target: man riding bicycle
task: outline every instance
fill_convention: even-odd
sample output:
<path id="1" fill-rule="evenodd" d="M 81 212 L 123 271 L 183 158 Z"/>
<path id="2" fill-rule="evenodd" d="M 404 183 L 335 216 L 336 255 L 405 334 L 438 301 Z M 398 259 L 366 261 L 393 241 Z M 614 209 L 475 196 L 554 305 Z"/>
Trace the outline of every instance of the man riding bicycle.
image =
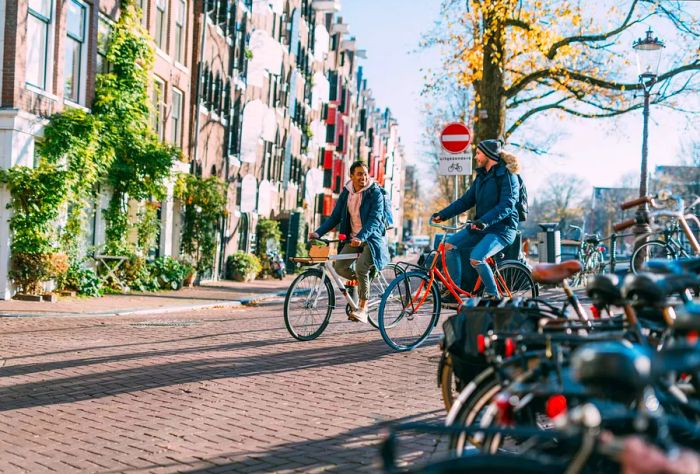
<path id="1" fill-rule="evenodd" d="M 453 235 L 447 240 L 449 248 L 446 254 L 446 264 L 454 282 L 464 288 L 471 288 L 475 280 L 474 269 L 482 279 L 484 287 L 484 297 L 500 297 L 492 270 L 486 260 L 499 252 L 515 240 L 518 221 L 518 213 L 516 206 L 519 194 L 519 182 L 515 174 L 519 172 L 519 163 L 517 157 L 502 150 L 503 142 L 499 140 L 484 140 L 478 144 L 476 153 L 477 175 L 473 183 L 463 195 L 444 209 L 432 215 L 433 222 L 437 223 L 447 220 L 476 206 L 474 221 L 470 228 L 465 229 Z M 462 272 L 462 260 L 470 259 L 472 270 L 467 267 L 465 276 Z"/>
<path id="2" fill-rule="evenodd" d="M 350 166 L 350 179 L 341 193 L 332 214 L 316 231 L 309 234 L 309 240 L 319 238 L 337 226 L 340 233 L 351 236 L 350 245 L 339 244 L 339 253 L 361 253 L 355 263 L 354 271 L 350 268 L 353 260 L 340 260 L 333 264 L 338 274 L 348 279 L 357 279 L 359 286 L 359 310 L 350 312 L 349 319 L 367 323 L 367 304 L 369 299 L 370 271 L 373 265 L 376 271 L 381 271 L 389 260 L 388 247 L 385 237 L 386 229 L 384 220 L 385 206 L 384 192 L 369 176 L 367 167 L 363 162 L 357 161 Z"/>

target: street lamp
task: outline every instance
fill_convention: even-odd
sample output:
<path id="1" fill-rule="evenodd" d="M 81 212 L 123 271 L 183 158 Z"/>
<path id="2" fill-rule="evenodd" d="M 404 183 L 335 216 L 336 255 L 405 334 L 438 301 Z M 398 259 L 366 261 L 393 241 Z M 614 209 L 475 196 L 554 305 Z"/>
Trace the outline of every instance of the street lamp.
<path id="1" fill-rule="evenodd" d="M 657 79 L 661 53 L 665 45 L 658 37 L 654 37 L 650 27 L 646 32 L 646 37 L 640 38 L 633 42 L 633 48 L 636 54 L 639 78 L 644 95 L 643 122 L 642 152 L 640 186 L 640 197 L 646 196 L 648 191 L 648 172 L 647 168 L 648 146 L 648 127 L 650 96 L 650 92 Z M 640 236 L 649 232 L 649 227 L 647 223 L 649 207 L 646 203 L 637 209 L 636 219 L 638 223 L 634 230 L 635 235 Z M 643 239 L 638 239 L 635 248 L 644 243 Z"/>

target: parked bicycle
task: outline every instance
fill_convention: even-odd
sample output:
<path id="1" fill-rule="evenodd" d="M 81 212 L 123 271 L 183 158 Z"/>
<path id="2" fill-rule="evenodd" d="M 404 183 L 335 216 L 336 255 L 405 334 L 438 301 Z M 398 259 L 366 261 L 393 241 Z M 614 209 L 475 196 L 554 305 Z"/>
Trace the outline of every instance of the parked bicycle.
<path id="1" fill-rule="evenodd" d="M 700 256 L 700 243 L 691 228 L 689 222 L 694 222 L 700 229 L 700 220 L 688 210 L 700 203 L 700 197 L 696 198 L 687 208 L 684 199 L 680 196 L 675 196 L 667 192 L 661 192 L 654 196 L 646 196 L 620 204 L 621 209 L 626 210 L 647 203 L 653 211 L 649 213 L 648 221 L 638 222 L 636 218 L 627 220 L 614 226 L 616 232 L 641 224 L 649 224 L 660 218 L 671 219 L 669 230 L 662 239 L 649 240 L 638 246 L 631 255 L 630 268 L 636 274 L 643 264 L 650 260 L 666 259 L 671 260 L 692 256 Z M 686 245 L 681 244 L 680 240 L 675 238 L 678 229 L 684 235 L 691 250 L 689 254 Z M 645 234 L 636 240 L 646 239 L 652 234 Z"/>
<path id="2" fill-rule="evenodd" d="M 334 283 L 346 301 L 345 310 L 346 314 L 358 309 L 357 293 L 354 289 L 357 281 L 351 280 L 344 284 L 333 266 L 333 262 L 340 260 L 356 260 L 360 254 L 346 254 L 330 255 L 330 244 L 342 242 L 346 239 L 315 239 L 323 245 L 312 244 L 308 257 L 295 257 L 290 260 L 309 267 L 294 279 L 287 292 L 284 304 L 284 320 L 288 331 L 296 340 L 309 341 L 320 336 L 328 325 L 336 305 L 336 296 L 333 284 Z M 391 262 L 380 272 L 372 271 L 373 276 L 370 286 L 370 298 L 368 302 L 368 321 L 373 326 L 378 328 L 377 311 L 382 295 L 396 276 L 403 273 L 403 269 Z"/>
<path id="3" fill-rule="evenodd" d="M 568 227 L 578 230 L 580 234 L 579 245 L 577 249 L 576 259 L 582 263 L 582 271 L 574 275 L 569 282 L 570 286 L 577 287 L 583 286 L 590 277 L 602 273 L 608 269 L 610 273 L 614 273 L 617 262 L 616 256 L 618 240 L 625 236 L 614 233 L 606 237 L 601 238 L 598 234 L 592 234 L 588 235 L 584 234 L 582 227 L 571 225 Z M 605 241 L 610 241 L 608 250 L 603 246 Z M 606 249 L 611 258 L 606 258 Z"/>
<path id="4" fill-rule="evenodd" d="M 439 320 L 441 312 L 441 297 L 437 282 L 441 282 L 445 289 L 455 298 L 459 305 L 463 304 L 464 299 L 479 296 L 483 291 L 483 284 L 479 277 L 471 291 L 462 290 L 452 279 L 448 271 L 445 259 L 445 240 L 448 233 L 444 233 L 436 251 L 425 269 L 414 265 L 412 270 L 397 276 L 387 288 L 379 306 L 378 321 L 380 332 L 385 342 L 394 350 L 405 351 L 414 349 L 426 340 Z M 538 289 L 533 280 L 529 268 L 520 261 L 512 260 L 499 261 L 491 257 L 487 262 L 492 268 L 499 292 L 503 296 L 509 298 L 521 296 L 537 297 Z M 447 231 L 459 231 L 472 223 L 468 222 L 459 226 L 449 226 L 431 222 L 431 226 Z M 442 262 L 442 271 L 437 266 L 439 258 Z"/>

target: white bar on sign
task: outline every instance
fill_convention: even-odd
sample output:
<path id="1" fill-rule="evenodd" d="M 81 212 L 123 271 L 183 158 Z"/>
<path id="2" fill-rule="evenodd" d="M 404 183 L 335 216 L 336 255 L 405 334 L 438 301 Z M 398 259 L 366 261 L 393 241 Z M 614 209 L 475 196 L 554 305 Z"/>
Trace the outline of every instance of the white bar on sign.
<path id="1" fill-rule="evenodd" d="M 463 141 L 467 141 L 471 138 L 470 137 L 469 135 L 443 135 L 440 139 L 444 142 L 452 142 Z"/>

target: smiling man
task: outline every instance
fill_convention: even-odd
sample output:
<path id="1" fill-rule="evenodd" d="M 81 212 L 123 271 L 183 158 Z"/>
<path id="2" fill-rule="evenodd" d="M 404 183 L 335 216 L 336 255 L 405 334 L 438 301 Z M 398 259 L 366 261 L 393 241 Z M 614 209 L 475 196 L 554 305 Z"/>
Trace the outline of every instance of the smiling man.
<path id="1" fill-rule="evenodd" d="M 351 239 L 348 246 L 341 242 L 339 253 L 360 253 L 357 260 L 341 260 L 333 264 L 338 274 L 348 279 L 357 279 L 359 284 L 359 310 L 350 313 L 350 319 L 367 323 L 367 303 L 369 298 L 370 272 L 373 265 L 379 272 L 389 260 L 388 247 L 385 237 L 386 229 L 384 220 L 385 210 L 384 191 L 369 175 L 367 166 L 363 162 L 357 161 L 350 166 L 350 177 L 339 197 L 331 216 L 316 231 L 309 234 L 309 240 L 319 238 L 337 226 L 341 234 L 349 235 Z M 354 262 L 355 269 L 350 268 Z"/>

